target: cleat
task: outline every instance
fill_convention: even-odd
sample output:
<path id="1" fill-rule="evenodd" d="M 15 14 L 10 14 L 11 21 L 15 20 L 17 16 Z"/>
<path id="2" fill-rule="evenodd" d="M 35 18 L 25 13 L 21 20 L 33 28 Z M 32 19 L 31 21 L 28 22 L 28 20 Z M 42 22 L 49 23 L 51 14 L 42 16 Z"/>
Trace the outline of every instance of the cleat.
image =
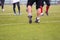
<path id="1" fill-rule="evenodd" d="M 39 15 L 44 16 L 44 14 L 42 13 Z"/>
<path id="2" fill-rule="evenodd" d="M 15 16 L 18 14 L 14 13 L 14 17 Z"/>
<path id="3" fill-rule="evenodd" d="M 19 14 L 18 12 L 18 15 L 22 15 L 21 11 Z"/>
<path id="4" fill-rule="evenodd" d="M 2 13 L 3 12 L 6 10 L 2 9 Z"/>
<path id="5" fill-rule="evenodd" d="M 32 22 L 32 20 L 29 20 L 30 25 Z"/>
<path id="6" fill-rule="evenodd" d="M 48 16 L 48 12 L 45 12 L 47 16 Z"/>
<path id="7" fill-rule="evenodd" d="M 40 20 L 36 18 L 35 23 L 40 23 Z"/>
<path id="8" fill-rule="evenodd" d="M 30 25 L 32 22 L 32 16 L 28 16 L 29 20 Z"/>

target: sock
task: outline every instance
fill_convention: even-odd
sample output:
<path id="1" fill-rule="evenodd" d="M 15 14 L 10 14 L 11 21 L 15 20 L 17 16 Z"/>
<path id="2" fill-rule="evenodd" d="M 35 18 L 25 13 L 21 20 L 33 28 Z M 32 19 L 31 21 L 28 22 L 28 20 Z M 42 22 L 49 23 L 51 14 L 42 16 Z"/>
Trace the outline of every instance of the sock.
<path id="1" fill-rule="evenodd" d="M 41 7 L 41 13 L 43 13 L 43 7 L 41 5 L 40 9 Z"/>
<path id="2" fill-rule="evenodd" d="M 28 13 L 28 16 L 32 16 L 32 14 L 30 13 Z"/>
<path id="3" fill-rule="evenodd" d="M 36 21 L 40 22 L 40 17 L 37 17 Z"/>
<path id="4" fill-rule="evenodd" d="M 40 15 L 43 15 L 43 8 L 44 7 L 40 6 Z"/>
<path id="5" fill-rule="evenodd" d="M 43 8 L 44 7 L 40 6 L 40 15 L 43 16 Z"/>
<path id="6" fill-rule="evenodd" d="M 41 19 L 39 18 L 41 17 L 37 17 L 37 20 Z"/>
<path id="7" fill-rule="evenodd" d="M 46 12 L 48 12 L 49 8 L 49 6 L 46 6 Z"/>

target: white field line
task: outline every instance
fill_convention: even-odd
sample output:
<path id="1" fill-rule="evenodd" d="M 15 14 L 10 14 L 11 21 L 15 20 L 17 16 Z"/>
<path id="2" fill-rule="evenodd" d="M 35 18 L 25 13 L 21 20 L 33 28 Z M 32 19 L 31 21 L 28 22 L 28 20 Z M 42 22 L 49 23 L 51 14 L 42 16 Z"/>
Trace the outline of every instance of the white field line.
<path id="1" fill-rule="evenodd" d="M 0 14 L 0 16 L 10 16 L 14 14 L 10 13 L 8 14 Z"/>
<path id="2" fill-rule="evenodd" d="M 30 24 L 28 23 L 8 23 L 10 24 L 7 23 L 5 24 L 0 24 L 0 26 L 4 26 L 11 25 L 19 25 Z M 42 23 L 60 23 L 60 21 L 45 21 L 43 22 L 39 22 Z"/>
<path id="3" fill-rule="evenodd" d="M 60 21 L 46 21 L 44 22 L 40 22 L 43 23 L 55 23 L 59 22 L 60 24 Z"/>
<path id="4" fill-rule="evenodd" d="M 3 15 L 1 16 L 6 15 L 11 15 L 15 13 L 7 13 L 5 14 L 1 13 L 0 15 Z"/>

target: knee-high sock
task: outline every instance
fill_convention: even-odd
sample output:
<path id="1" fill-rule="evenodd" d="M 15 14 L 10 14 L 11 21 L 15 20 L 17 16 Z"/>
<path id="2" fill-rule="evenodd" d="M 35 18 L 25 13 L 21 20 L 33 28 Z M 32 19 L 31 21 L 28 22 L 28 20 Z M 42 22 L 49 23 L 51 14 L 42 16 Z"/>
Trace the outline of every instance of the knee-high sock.
<path id="1" fill-rule="evenodd" d="M 48 12 L 50 6 L 46 6 L 46 12 Z"/>

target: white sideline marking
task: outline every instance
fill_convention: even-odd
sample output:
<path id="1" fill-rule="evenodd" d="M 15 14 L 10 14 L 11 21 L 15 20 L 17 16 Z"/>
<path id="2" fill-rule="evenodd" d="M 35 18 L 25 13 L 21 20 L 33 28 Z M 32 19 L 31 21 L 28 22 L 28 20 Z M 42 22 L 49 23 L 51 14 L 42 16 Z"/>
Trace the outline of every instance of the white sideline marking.
<path id="1" fill-rule="evenodd" d="M 25 24 L 30 24 L 28 23 L 10 23 L 8 24 L 0 24 L 0 26 L 4 26 L 11 25 L 19 25 L 17 24 L 21 25 L 20 24 L 24 25 Z M 59 22 L 60 24 L 60 21 L 45 21 L 43 22 L 39 22 L 42 23 L 54 23 Z"/>
<path id="2" fill-rule="evenodd" d="M 0 16 L 5 16 L 10 15 L 14 15 L 14 13 L 8 13 L 6 14 L 0 14 Z"/>
<path id="3" fill-rule="evenodd" d="M 60 21 L 47 21 L 43 22 L 40 23 L 53 23 L 60 22 Z"/>

